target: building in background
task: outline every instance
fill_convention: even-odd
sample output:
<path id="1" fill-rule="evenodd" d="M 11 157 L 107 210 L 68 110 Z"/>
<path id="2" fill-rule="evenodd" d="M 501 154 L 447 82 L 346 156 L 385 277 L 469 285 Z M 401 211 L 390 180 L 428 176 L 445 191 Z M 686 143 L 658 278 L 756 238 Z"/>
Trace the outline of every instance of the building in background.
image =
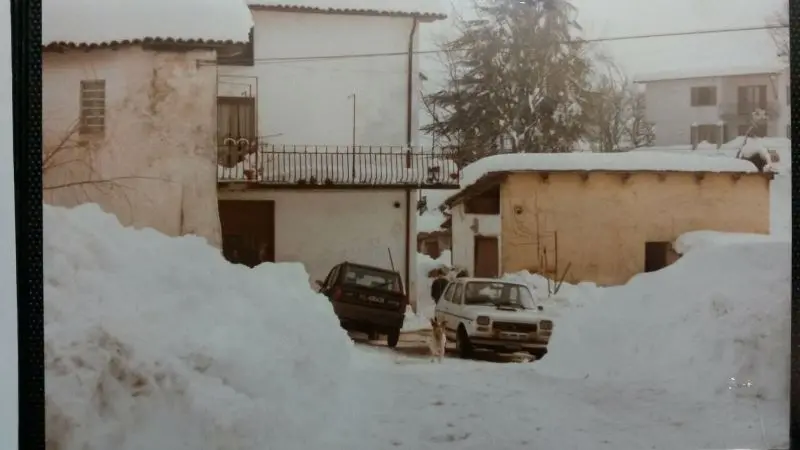
<path id="1" fill-rule="evenodd" d="M 694 145 L 704 142 L 719 145 L 751 132 L 751 136 L 766 137 L 790 137 L 791 120 L 789 72 L 788 68 L 777 65 L 773 67 L 755 67 L 697 71 L 668 72 L 638 76 L 635 81 L 645 86 L 647 120 L 655 124 L 655 146 Z M 760 110 L 765 113 L 764 120 L 753 121 L 753 113 Z"/>

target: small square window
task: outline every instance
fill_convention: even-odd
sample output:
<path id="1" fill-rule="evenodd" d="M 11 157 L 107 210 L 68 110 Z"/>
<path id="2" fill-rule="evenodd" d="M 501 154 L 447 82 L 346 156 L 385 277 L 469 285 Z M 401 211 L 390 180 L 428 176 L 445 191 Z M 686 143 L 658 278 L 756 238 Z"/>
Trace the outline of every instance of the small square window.
<path id="1" fill-rule="evenodd" d="M 83 80 L 80 86 L 80 127 L 79 131 L 81 135 L 103 135 L 105 130 L 105 96 L 105 80 Z"/>

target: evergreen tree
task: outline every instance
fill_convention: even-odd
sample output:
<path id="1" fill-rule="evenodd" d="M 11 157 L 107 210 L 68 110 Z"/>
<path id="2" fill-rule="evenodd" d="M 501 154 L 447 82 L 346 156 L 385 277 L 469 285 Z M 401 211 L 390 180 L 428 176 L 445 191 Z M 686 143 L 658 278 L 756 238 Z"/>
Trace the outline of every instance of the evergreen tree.
<path id="1" fill-rule="evenodd" d="M 463 164 L 502 150 L 517 152 L 568 152 L 583 135 L 586 117 L 583 110 L 590 92 L 589 79 L 591 68 L 588 58 L 584 55 L 585 43 L 576 40 L 574 34 L 580 29 L 574 18 L 576 10 L 567 0 L 488 0 L 476 6 L 480 20 L 461 22 L 461 36 L 444 45 L 450 77 L 445 88 L 428 96 L 425 100 L 430 110 L 437 111 L 431 124 L 423 127 L 424 131 L 446 139 L 456 150 L 456 160 Z"/>

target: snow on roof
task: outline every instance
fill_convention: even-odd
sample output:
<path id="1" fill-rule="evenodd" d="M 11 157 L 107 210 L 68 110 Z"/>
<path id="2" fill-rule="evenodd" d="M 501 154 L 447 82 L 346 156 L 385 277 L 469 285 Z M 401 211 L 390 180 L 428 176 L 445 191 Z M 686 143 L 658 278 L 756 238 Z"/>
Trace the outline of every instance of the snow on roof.
<path id="1" fill-rule="evenodd" d="M 638 75 L 633 79 L 637 83 L 643 83 L 687 79 L 715 77 L 726 77 L 747 75 L 768 74 L 777 74 L 787 69 L 786 66 L 774 64 L 776 65 L 747 66 L 725 67 L 715 66 L 717 67 L 697 68 L 682 70 L 671 70 Z"/>
<path id="2" fill-rule="evenodd" d="M 93 46 L 138 43 L 149 41 L 169 41 L 195 43 L 247 42 L 253 22 L 251 13 L 243 0 L 171 0 L 167 1 L 147 0 L 42 0 L 42 45 Z"/>
<path id="3" fill-rule="evenodd" d="M 521 172 L 530 171 L 545 172 L 568 171 L 608 171 L 623 172 L 636 171 L 659 172 L 716 172 L 749 173 L 758 171 L 754 165 L 748 161 L 730 158 L 717 158 L 703 155 L 671 154 L 664 152 L 620 152 L 618 153 L 551 153 L 543 154 L 523 153 L 496 155 L 484 158 L 464 168 L 460 185 L 462 190 L 488 174 L 500 172 Z"/>
<path id="4" fill-rule="evenodd" d="M 264 7 L 278 9 L 301 10 L 331 12 L 347 12 L 368 13 L 382 15 L 397 15 L 426 17 L 434 19 L 443 19 L 447 17 L 446 12 L 439 0 L 246 0 L 251 7 Z"/>

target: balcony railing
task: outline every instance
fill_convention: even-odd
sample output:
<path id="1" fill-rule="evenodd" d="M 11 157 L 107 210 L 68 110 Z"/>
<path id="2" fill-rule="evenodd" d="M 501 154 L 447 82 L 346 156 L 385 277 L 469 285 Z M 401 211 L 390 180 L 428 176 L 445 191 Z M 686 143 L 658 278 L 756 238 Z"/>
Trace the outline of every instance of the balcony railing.
<path id="1" fill-rule="evenodd" d="M 219 146 L 218 157 L 218 182 L 225 183 L 245 182 L 271 185 L 319 187 L 354 186 L 395 186 L 441 188 L 457 188 L 459 181 L 459 168 L 449 157 L 446 149 L 396 146 L 354 146 L 262 145 L 240 144 Z"/>
<path id="2" fill-rule="evenodd" d="M 745 120 L 751 120 L 753 112 L 760 110 L 764 111 L 768 120 L 774 120 L 778 119 L 781 113 L 781 106 L 779 102 L 730 102 L 728 103 L 722 103 L 719 107 L 720 117 L 724 120 L 736 119 Z"/>

